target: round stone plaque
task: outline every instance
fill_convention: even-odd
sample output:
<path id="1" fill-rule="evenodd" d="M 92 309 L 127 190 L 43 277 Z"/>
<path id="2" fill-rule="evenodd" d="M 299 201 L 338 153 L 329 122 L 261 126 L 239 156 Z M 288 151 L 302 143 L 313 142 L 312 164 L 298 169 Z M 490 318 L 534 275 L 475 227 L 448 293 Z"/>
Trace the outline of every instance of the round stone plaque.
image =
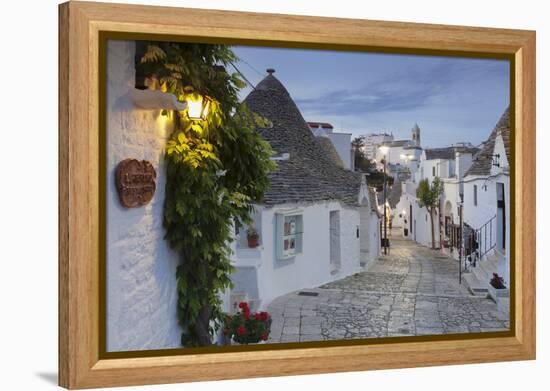
<path id="1" fill-rule="evenodd" d="M 116 186 L 121 204 L 128 208 L 140 207 L 150 202 L 156 190 L 156 172 L 151 163 L 145 160 L 140 161 L 136 159 L 125 159 L 117 165 L 115 178 L 116 182 Z"/>

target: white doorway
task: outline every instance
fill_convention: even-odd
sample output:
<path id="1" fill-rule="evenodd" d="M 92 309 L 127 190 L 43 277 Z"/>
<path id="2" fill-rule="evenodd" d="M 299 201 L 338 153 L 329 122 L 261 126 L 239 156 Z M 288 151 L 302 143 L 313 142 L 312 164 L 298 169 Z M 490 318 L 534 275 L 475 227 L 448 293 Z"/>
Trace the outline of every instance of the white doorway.
<path id="1" fill-rule="evenodd" d="M 369 234 L 370 234 L 370 206 L 360 206 L 360 224 L 359 229 L 360 251 L 360 266 L 365 266 L 369 262 L 370 252 Z"/>
<path id="2" fill-rule="evenodd" d="M 341 265 L 341 259 L 340 236 L 340 211 L 331 211 L 329 219 L 329 234 L 330 240 L 329 244 L 330 248 L 330 264 L 331 272 L 334 273 L 340 269 Z"/>

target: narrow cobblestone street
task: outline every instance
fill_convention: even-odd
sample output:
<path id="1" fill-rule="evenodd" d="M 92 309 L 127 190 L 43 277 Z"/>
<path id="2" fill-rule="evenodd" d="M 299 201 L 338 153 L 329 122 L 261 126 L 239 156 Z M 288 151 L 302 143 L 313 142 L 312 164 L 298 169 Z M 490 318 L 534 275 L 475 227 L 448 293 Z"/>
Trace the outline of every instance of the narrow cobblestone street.
<path id="1" fill-rule="evenodd" d="M 365 271 L 313 289 L 305 289 L 279 297 L 267 307 L 273 319 L 272 328 L 269 342 L 292 342 L 399 336 L 426 335 L 508 330 L 509 326 L 509 315 L 498 310 L 496 304 L 490 299 L 470 295 L 467 289 L 458 283 L 458 263 L 438 252 L 419 245 L 412 241 L 401 239 L 395 232 L 391 240 L 392 247 L 389 255 L 380 257 Z M 299 295 L 299 292 L 309 292 L 313 295 Z"/>

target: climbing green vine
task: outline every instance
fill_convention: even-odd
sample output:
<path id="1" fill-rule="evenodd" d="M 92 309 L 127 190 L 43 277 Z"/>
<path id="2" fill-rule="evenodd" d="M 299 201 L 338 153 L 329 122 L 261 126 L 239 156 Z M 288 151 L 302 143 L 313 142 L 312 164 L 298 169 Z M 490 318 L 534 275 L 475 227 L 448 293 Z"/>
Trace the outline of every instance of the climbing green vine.
<path id="1" fill-rule="evenodd" d="M 137 68 L 149 78 L 157 81 L 162 90 L 175 94 L 180 101 L 186 101 L 190 94 L 208 96 L 211 100 L 205 120 L 190 120 L 185 111 L 177 113 L 177 127 L 167 142 L 165 156 L 167 177 L 164 207 L 164 226 L 168 243 L 179 254 L 180 262 L 177 268 L 178 311 L 180 324 L 183 328 L 182 346 L 206 346 L 211 344 L 213 334 L 223 321 L 220 294 L 231 285 L 230 245 L 233 224 L 249 224 L 254 202 L 260 202 L 269 185 L 267 174 L 276 167 L 269 158 L 273 153 L 268 143 L 261 138 L 255 128 L 271 126 L 267 121 L 248 110 L 245 104 L 239 103 L 238 92 L 245 84 L 238 73 L 230 73 L 226 70 L 237 58 L 227 45 L 215 45 L 150 42 Z"/>

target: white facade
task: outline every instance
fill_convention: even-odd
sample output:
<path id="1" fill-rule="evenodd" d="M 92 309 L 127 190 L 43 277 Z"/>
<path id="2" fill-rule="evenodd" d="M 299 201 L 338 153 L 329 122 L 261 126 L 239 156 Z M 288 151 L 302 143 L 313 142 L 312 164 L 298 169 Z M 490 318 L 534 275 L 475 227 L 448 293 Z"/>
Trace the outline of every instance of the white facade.
<path id="1" fill-rule="evenodd" d="M 415 182 L 417 183 L 426 178 L 427 178 L 430 185 L 435 177 L 444 178 L 455 176 L 455 161 L 447 159 L 427 159 L 426 155 L 426 151 L 422 151 L 422 152 L 418 166 L 418 169 L 415 174 Z"/>
<path id="2" fill-rule="evenodd" d="M 370 206 L 365 205 L 360 208 L 360 263 L 361 267 L 366 268 L 376 260 L 380 254 L 381 247 L 380 232 L 380 222 L 381 220 L 375 210 L 373 210 Z"/>
<path id="3" fill-rule="evenodd" d="M 404 143 L 404 144 L 393 142 L 394 143 L 384 144 L 388 146 L 388 152 L 385 154 L 378 148 L 375 155 L 375 160 L 378 164 L 379 168 L 384 158 L 388 164 L 394 164 L 401 163 L 405 164 L 405 159 L 401 158 L 404 154 L 404 148 L 411 146 L 409 143 Z"/>
<path id="4" fill-rule="evenodd" d="M 497 136 L 494 144 L 493 155 L 499 155 L 498 166 L 492 165 L 490 175 L 480 176 L 469 175 L 465 177 L 464 190 L 464 221 L 475 229 L 478 229 L 489 222 L 490 226 L 488 242 L 495 244 L 495 248 L 501 255 L 495 272 L 504 278 L 505 284 L 509 287 L 510 265 L 510 187 L 509 164 L 501 134 Z M 499 196 L 503 200 L 499 208 Z"/>
<path id="5" fill-rule="evenodd" d="M 404 191 L 400 201 L 396 208 L 396 213 L 402 215 L 405 210 L 409 221 L 409 231 L 412 231 L 410 237 L 419 243 L 430 247 L 432 242 L 430 216 L 426 208 L 420 208 L 416 196 L 416 187 L 421 180 L 427 179 L 431 185 L 435 177 L 440 177 L 443 188 L 440 200 L 440 206 L 434 213 L 434 242 L 436 248 L 441 248 L 448 239 L 446 228 L 446 223 L 459 224 L 459 212 L 460 196 L 464 191 L 464 185 L 462 177 L 472 163 L 472 152 L 454 152 L 454 158 L 446 158 L 428 159 L 425 149 L 421 155 L 417 169 L 413 174 L 411 180 L 406 182 L 403 187 Z M 393 224 L 403 224 L 404 217 L 399 220 Z"/>
<path id="6" fill-rule="evenodd" d="M 393 134 L 383 133 L 370 133 L 372 134 L 367 134 L 363 136 L 364 140 L 364 144 L 363 151 L 368 159 L 372 160 L 376 160 L 376 155 L 378 148 L 381 144 L 390 142 L 394 140 Z"/>
<path id="7" fill-rule="evenodd" d="M 398 168 L 403 169 L 408 169 L 412 174 L 417 170 L 422 153 L 422 149 L 418 147 L 413 146 L 408 142 L 403 143 L 399 142 L 396 142 L 387 144 L 388 148 L 387 154 L 383 154 L 379 147 L 376 152 L 375 159 L 378 169 L 383 169 L 383 161 L 385 157 L 387 162 L 391 167 L 397 166 L 396 171 Z"/>
<path id="8" fill-rule="evenodd" d="M 416 195 L 416 190 L 417 184 L 411 181 L 407 181 L 403 186 L 403 192 L 399 202 L 392 213 L 394 217 L 393 224 L 396 227 L 400 227 L 402 230 L 407 229 L 407 237 L 427 247 L 432 247 L 431 225 L 430 216 L 428 210 L 424 207 L 420 207 Z M 435 248 L 440 247 L 439 224 L 439 215 L 437 211 L 433 215 L 434 221 L 434 230 Z"/>
<path id="9" fill-rule="evenodd" d="M 421 131 L 417 124 L 411 129 L 411 140 L 394 140 L 392 135 L 392 141 L 385 141 L 379 144 L 373 152 L 373 155 L 379 169 L 380 169 L 384 158 L 388 164 L 403 166 L 409 169 L 412 174 L 416 169 L 422 152 L 421 141 Z M 388 151 L 383 153 L 380 148 L 382 146 L 386 147 Z"/>
<path id="10" fill-rule="evenodd" d="M 260 245 L 255 248 L 247 248 L 246 229 L 241 229 L 233 245 L 234 255 L 232 259 L 237 272 L 231 277 L 235 284 L 232 296 L 236 302 L 244 297 L 257 309 L 265 309 L 273 299 L 293 291 L 315 287 L 356 273 L 364 268 L 378 256 L 380 247 L 378 217 L 369 204 L 365 185 L 360 196 L 363 201 L 361 207 L 348 207 L 337 201 L 320 201 L 312 203 L 278 205 L 273 207 L 257 206 L 253 225 L 260 236 Z M 301 251 L 293 256 L 282 259 L 278 256 L 277 215 L 289 215 L 301 215 L 303 227 Z M 330 219 L 335 213 L 338 217 L 336 230 Z M 234 308 L 235 303 L 230 303 L 229 307 Z"/>
<path id="11" fill-rule="evenodd" d="M 173 129 L 173 121 L 171 117 L 161 115 L 161 110 L 143 110 L 135 108 L 129 94 L 134 89 L 135 77 L 134 63 L 135 42 L 109 40 L 107 50 L 107 261 L 107 351 L 118 351 L 173 348 L 179 347 L 181 334 L 177 318 L 177 292 L 175 275 L 179 257 L 167 246 L 162 225 L 165 178 L 163 163 L 164 146 Z M 144 207 L 127 209 L 120 205 L 114 179 L 116 164 L 127 158 L 145 159 L 152 163 L 157 173 L 156 192 L 151 202 Z"/>

